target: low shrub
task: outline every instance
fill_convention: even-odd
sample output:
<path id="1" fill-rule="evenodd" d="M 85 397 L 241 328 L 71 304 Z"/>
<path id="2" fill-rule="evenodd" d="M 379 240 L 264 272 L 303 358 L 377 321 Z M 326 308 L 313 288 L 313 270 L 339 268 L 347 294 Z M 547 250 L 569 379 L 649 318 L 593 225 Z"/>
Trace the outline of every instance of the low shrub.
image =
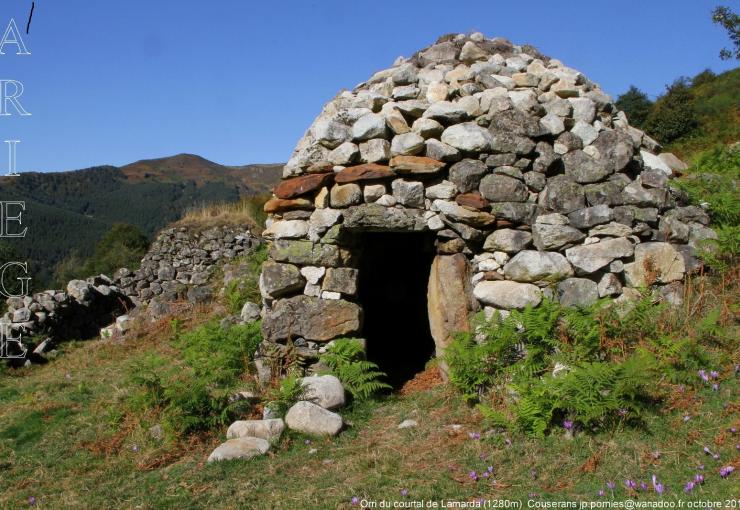
<path id="1" fill-rule="evenodd" d="M 185 333 L 180 332 L 179 322 L 173 321 L 173 331 L 172 346 L 179 356 L 174 359 L 169 359 L 156 355 L 147 356 L 134 365 L 130 379 L 135 389 L 128 402 L 134 411 L 142 413 L 159 413 L 165 430 L 177 436 L 222 426 L 246 410 L 247 405 L 242 401 L 232 402 L 231 396 L 241 383 L 261 339 L 259 322 L 222 328 L 217 322 L 212 321 Z"/>
<path id="2" fill-rule="evenodd" d="M 246 270 L 241 277 L 230 281 L 226 286 L 224 293 L 227 307 L 231 313 L 239 313 L 245 302 L 250 301 L 259 303 L 261 299 L 261 295 L 259 289 L 259 278 L 262 264 L 267 260 L 268 253 L 267 246 L 263 244 L 254 249 L 243 261 L 246 265 Z"/>
<path id="3" fill-rule="evenodd" d="M 601 301 L 588 308 L 566 308 L 546 299 L 539 307 L 510 312 L 506 317 L 496 314 L 488 321 L 480 314 L 474 319 L 472 332 L 458 334 L 445 352 L 450 381 L 469 403 L 477 403 L 486 423 L 496 427 L 516 427 L 528 433 L 540 436 L 566 420 L 585 430 L 593 430 L 624 422 L 639 423 L 663 396 L 664 385 L 697 383 L 699 371 L 710 366 L 719 366 L 729 361 L 719 353 L 734 339 L 734 320 L 721 312 L 723 307 L 702 309 L 706 304 L 698 301 L 691 304 L 700 318 L 655 302 L 652 295 L 646 291 L 642 299 L 634 302 L 629 312 Z"/>
<path id="4" fill-rule="evenodd" d="M 321 356 L 321 361 L 329 367 L 330 373 L 336 376 L 342 383 L 345 388 L 352 396 L 355 401 L 363 401 L 369 399 L 382 390 L 391 389 L 391 386 L 382 380 L 387 375 L 379 370 L 377 364 L 366 360 L 364 350 L 360 342 L 355 339 L 343 338 L 336 340 L 327 348 L 327 352 Z"/>

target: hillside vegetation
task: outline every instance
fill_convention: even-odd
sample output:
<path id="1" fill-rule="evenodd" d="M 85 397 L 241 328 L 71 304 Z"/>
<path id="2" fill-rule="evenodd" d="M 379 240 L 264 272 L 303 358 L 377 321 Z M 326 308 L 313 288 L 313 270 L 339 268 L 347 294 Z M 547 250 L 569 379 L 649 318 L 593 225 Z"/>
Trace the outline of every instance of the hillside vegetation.
<path id="1" fill-rule="evenodd" d="M 179 219 L 186 210 L 202 204 L 237 202 L 242 198 L 262 194 L 271 188 L 280 176 L 280 165 L 250 165 L 239 167 L 225 167 L 196 156 L 183 154 L 169 158 L 142 161 L 122 167 L 104 166 L 70 172 L 52 173 L 27 172 L 13 178 L 0 178 L 0 200 L 18 200 L 26 202 L 25 223 L 30 229 L 26 238 L 11 240 L 22 259 L 28 261 L 35 290 L 52 284 L 54 272 L 59 263 L 74 253 L 76 260 L 85 260 L 93 254 L 95 245 L 117 222 L 136 226 L 150 239 L 157 230 Z"/>
<path id="2" fill-rule="evenodd" d="M 740 140 L 740 67 L 720 74 L 707 70 L 691 78 L 681 78 L 666 87 L 666 92 L 654 102 L 650 101 L 645 94 L 634 87 L 618 98 L 617 105 L 625 111 L 631 124 L 642 129 L 664 145 L 666 150 L 673 152 L 683 159 L 689 162 L 700 152 L 721 144 L 733 143 Z"/>

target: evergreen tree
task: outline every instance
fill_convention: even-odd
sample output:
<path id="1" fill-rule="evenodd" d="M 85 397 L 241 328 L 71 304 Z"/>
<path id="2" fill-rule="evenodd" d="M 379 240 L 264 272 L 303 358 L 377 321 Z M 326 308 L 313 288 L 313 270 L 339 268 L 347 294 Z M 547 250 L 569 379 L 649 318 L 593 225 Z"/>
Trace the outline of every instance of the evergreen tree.
<path id="1" fill-rule="evenodd" d="M 631 85 L 628 91 L 619 96 L 615 104 L 617 108 L 624 112 L 627 116 L 628 120 L 631 125 L 639 128 L 642 127 L 653 106 L 653 103 L 646 94 L 633 85 Z"/>
<path id="2" fill-rule="evenodd" d="M 678 79 L 668 86 L 666 93 L 657 100 L 645 122 L 644 129 L 652 136 L 661 142 L 666 144 L 690 134 L 699 125 L 693 102 L 693 97 L 688 79 L 684 77 Z"/>

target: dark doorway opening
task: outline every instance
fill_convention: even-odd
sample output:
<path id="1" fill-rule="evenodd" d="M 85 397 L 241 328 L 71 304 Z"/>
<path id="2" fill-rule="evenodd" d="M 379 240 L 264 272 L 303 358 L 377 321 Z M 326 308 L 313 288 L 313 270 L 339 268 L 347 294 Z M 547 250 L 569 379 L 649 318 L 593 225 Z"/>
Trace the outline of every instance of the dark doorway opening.
<path id="1" fill-rule="evenodd" d="M 359 295 L 364 314 L 363 335 L 367 342 L 367 355 L 369 360 L 375 362 L 388 376 L 388 381 L 395 389 L 424 369 L 425 365 L 434 354 L 435 346 L 430 330 L 427 305 L 427 289 L 431 266 L 435 253 L 433 235 L 425 233 L 381 233 L 369 232 L 362 234 L 360 270 Z"/>

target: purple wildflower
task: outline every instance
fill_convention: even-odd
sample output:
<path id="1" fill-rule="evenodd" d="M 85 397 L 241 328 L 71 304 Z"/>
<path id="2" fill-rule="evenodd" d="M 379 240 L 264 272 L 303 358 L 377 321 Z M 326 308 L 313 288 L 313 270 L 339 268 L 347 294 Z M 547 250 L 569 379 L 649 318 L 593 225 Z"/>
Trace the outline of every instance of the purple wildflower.
<path id="1" fill-rule="evenodd" d="M 605 495 L 605 491 L 602 489 L 601 488 L 598 492 L 598 496 L 600 497 L 604 497 Z"/>
<path id="2" fill-rule="evenodd" d="M 701 474 L 695 474 L 694 479 L 695 484 L 699 484 L 697 485 L 703 484 L 704 480 L 704 476 Z"/>
<path id="3" fill-rule="evenodd" d="M 701 463 L 698 467 L 699 470 L 704 470 L 705 468 L 706 467 L 702 464 Z"/>
<path id="4" fill-rule="evenodd" d="M 722 478 L 726 478 L 735 470 L 734 466 L 730 465 L 727 465 L 729 466 L 722 467 L 719 472 L 719 473 Z"/>
<path id="5" fill-rule="evenodd" d="M 699 377 L 703 380 L 708 382 L 709 378 L 705 370 L 701 369 L 703 370 L 699 370 L 698 373 Z"/>
<path id="6" fill-rule="evenodd" d="M 531 469 L 530 472 L 530 477 L 534 480 L 536 480 L 538 475 L 538 473 L 536 469 Z"/>
<path id="7" fill-rule="evenodd" d="M 504 441 L 507 446 L 512 446 L 512 442 L 509 438 L 505 438 L 505 441 Z"/>
<path id="8" fill-rule="evenodd" d="M 661 458 L 661 453 L 658 451 L 656 451 L 652 453 L 653 458 L 656 459 L 656 460 Z"/>
<path id="9" fill-rule="evenodd" d="M 492 473 L 494 468 L 492 467 L 494 466 L 488 466 L 487 468 L 487 472 L 490 473 Z"/>
<path id="10" fill-rule="evenodd" d="M 484 478 L 488 478 L 490 475 L 491 474 L 487 471 L 485 471 L 482 473 L 482 477 Z"/>
<path id="11" fill-rule="evenodd" d="M 664 485 L 658 481 L 656 475 L 652 475 L 652 481 L 653 487 L 656 493 L 662 495 L 664 491 Z"/>
<path id="12" fill-rule="evenodd" d="M 470 439 L 475 440 L 480 440 L 481 435 L 477 432 L 471 432 L 468 434 Z"/>
<path id="13" fill-rule="evenodd" d="M 487 454 L 483 453 L 482 453 L 479 455 L 479 459 L 482 460 L 482 461 L 487 459 Z"/>
<path id="14" fill-rule="evenodd" d="M 685 386 L 683 384 L 679 384 L 677 388 L 680 393 L 684 393 L 685 389 Z"/>
<path id="15" fill-rule="evenodd" d="M 624 482 L 625 486 L 629 489 L 631 489 L 633 490 L 637 488 L 637 486 L 636 482 L 630 479 L 626 479 Z"/>
<path id="16" fill-rule="evenodd" d="M 305 445 L 309 445 L 313 442 L 309 439 L 306 439 L 304 442 Z"/>
<path id="17" fill-rule="evenodd" d="M 528 495 L 528 497 L 534 499 L 534 498 L 538 498 L 539 496 L 538 494 L 534 492 L 530 492 Z"/>
<path id="18" fill-rule="evenodd" d="M 615 483 L 611 481 L 607 481 L 606 484 L 607 487 L 612 491 L 615 489 L 616 485 Z"/>
<path id="19" fill-rule="evenodd" d="M 713 455 L 712 451 L 708 448 L 710 447 L 705 446 L 703 449 L 704 453 L 708 454 L 709 455 Z"/>
<path id="20" fill-rule="evenodd" d="M 353 496 L 351 499 L 351 504 L 354 505 L 358 505 L 360 501 L 358 497 L 357 496 Z"/>
<path id="21" fill-rule="evenodd" d="M 732 433 L 735 434 L 737 432 L 737 428 L 736 427 L 732 427 L 728 430 Z"/>
<path id="22" fill-rule="evenodd" d="M 715 453 L 715 454 L 712 455 L 712 456 L 714 460 L 718 460 L 720 459 L 720 455 Z"/>
<path id="23" fill-rule="evenodd" d="M 684 492 L 688 493 L 692 491 L 694 489 L 695 485 L 696 484 L 692 481 L 690 481 L 686 483 L 684 487 Z"/>
<path id="24" fill-rule="evenodd" d="M 476 472 L 475 471 L 471 471 L 468 476 L 471 480 L 476 481 L 478 480 L 478 476 Z"/>
<path id="25" fill-rule="evenodd" d="M 646 491 L 648 490 L 648 486 L 646 482 L 642 481 L 641 483 L 640 481 L 640 488 L 642 491 Z"/>
<path id="26" fill-rule="evenodd" d="M 132 451 L 135 453 L 139 452 L 139 446 L 136 444 L 135 443 L 132 447 Z"/>
<path id="27" fill-rule="evenodd" d="M 409 492 L 408 489 L 404 488 L 400 490 L 400 495 L 403 497 L 407 497 Z"/>
<path id="28" fill-rule="evenodd" d="M 719 384 L 715 383 L 714 382 L 711 386 L 712 390 L 714 391 L 718 391 L 719 389 Z"/>
<path id="29" fill-rule="evenodd" d="M 740 450 L 740 444 L 736 444 L 735 447 L 736 450 Z"/>
<path id="30" fill-rule="evenodd" d="M 683 417 L 683 421 L 686 422 L 690 421 L 691 417 L 688 415 L 686 415 Z"/>
<path id="31" fill-rule="evenodd" d="M 35 496 L 31 496 L 28 498 L 28 502 L 29 506 L 35 506 L 36 504 L 36 500 Z"/>
<path id="32" fill-rule="evenodd" d="M 713 369 L 710 373 L 710 377 L 713 379 L 717 379 L 719 376 L 718 371 L 714 370 Z"/>
<path id="33" fill-rule="evenodd" d="M 565 420 L 563 423 L 563 429 L 564 427 L 567 431 L 571 431 L 573 429 L 574 425 L 573 421 L 569 420 Z"/>
<path id="34" fill-rule="evenodd" d="M 618 410 L 618 415 L 621 417 L 626 417 L 628 414 L 628 410 L 623 408 Z"/>

